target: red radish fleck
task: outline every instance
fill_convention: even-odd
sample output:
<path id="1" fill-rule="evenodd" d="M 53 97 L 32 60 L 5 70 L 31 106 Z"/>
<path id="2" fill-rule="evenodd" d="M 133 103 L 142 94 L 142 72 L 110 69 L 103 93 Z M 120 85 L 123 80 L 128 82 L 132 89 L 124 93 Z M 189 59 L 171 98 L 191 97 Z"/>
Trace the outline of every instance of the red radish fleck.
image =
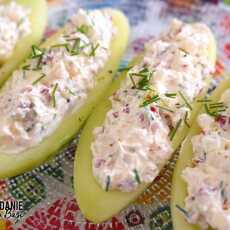
<path id="1" fill-rule="evenodd" d="M 220 116 L 222 115 L 218 116 L 215 120 L 222 126 L 226 124 L 227 118 L 226 116 Z"/>
<path id="2" fill-rule="evenodd" d="M 153 112 L 157 112 L 157 111 L 156 107 L 152 106 L 151 105 L 150 110 Z"/>
<path id="3" fill-rule="evenodd" d="M 100 159 L 98 160 L 97 160 L 95 164 L 95 168 L 100 168 L 102 164 L 103 165 L 106 161 L 104 159 Z"/>
<path id="4" fill-rule="evenodd" d="M 224 50 L 226 55 L 229 60 L 230 58 L 230 43 L 226 43 L 224 47 Z"/>
<path id="5" fill-rule="evenodd" d="M 127 113 L 131 112 L 130 111 L 129 107 L 125 107 L 123 110 L 123 112 Z"/>
<path id="6" fill-rule="evenodd" d="M 113 112 L 112 114 L 114 118 L 118 118 L 119 114 L 118 112 Z"/>
<path id="7" fill-rule="evenodd" d="M 214 72 L 215 76 L 219 76 L 223 74 L 224 70 L 224 66 L 223 62 L 222 62 L 219 60 L 216 61 L 215 70 L 215 74 Z"/>

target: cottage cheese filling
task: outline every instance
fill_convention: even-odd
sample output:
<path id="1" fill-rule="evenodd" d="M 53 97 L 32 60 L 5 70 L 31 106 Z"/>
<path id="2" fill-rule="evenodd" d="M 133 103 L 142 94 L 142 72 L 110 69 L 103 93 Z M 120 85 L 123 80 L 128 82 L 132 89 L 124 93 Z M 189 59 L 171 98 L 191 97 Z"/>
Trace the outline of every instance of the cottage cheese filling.
<path id="1" fill-rule="evenodd" d="M 19 5 L 16 2 L 12 1 L 8 4 L 0 5 L 0 60 L 5 60 L 5 59 L 10 57 L 19 40 L 31 33 L 30 23 L 29 18 L 30 10 L 23 7 Z"/>
<path id="2" fill-rule="evenodd" d="M 66 24 L 64 35 L 60 36 L 54 45 L 47 49 L 41 49 L 33 45 L 31 57 L 21 69 L 15 71 L 12 77 L 1 90 L 0 95 L 0 152 L 9 153 L 18 153 L 29 148 L 40 142 L 54 131 L 67 113 L 70 113 L 73 108 L 77 109 L 84 103 L 89 93 L 96 84 L 95 76 L 104 66 L 110 55 L 109 49 L 114 31 L 111 16 L 108 11 L 102 11 L 96 10 L 88 12 L 80 9 L 77 14 Z"/>
<path id="3" fill-rule="evenodd" d="M 93 157 L 93 172 L 95 177 L 99 183 L 105 190 L 112 189 L 117 189 L 126 192 L 132 191 L 141 183 L 149 183 L 158 175 L 160 170 L 170 157 L 173 151 L 171 145 L 171 141 L 182 123 L 189 125 L 187 121 L 192 110 L 191 103 L 194 99 L 206 85 L 206 79 L 210 74 L 213 69 L 213 65 L 210 61 L 208 55 L 208 49 L 210 38 L 210 31 L 205 25 L 201 24 L 188 25 L 174 19 L 171 25 L 170 29 L 158 39 L 151 40 L 146 46 L 144 57 L 140 64 L 134 66 L 128 71 L 127 76 L 120 89 L 115 92 L 110 98 L 112 108 L 107 114 L 103 125 L 94 129 L 94 141 L 91 146 Z"/>
<path id="4" fill-rule="evenodd" d="M 201 114 L 198 118 L 198 123 L 202 131 L 202 133 L 193 137 L 192 142 L 194 155 L 193 162 L 193 167 L 187 167 L 183 172 L 182 176 L 188 185 L 188 195 L 185 201 L 185 208 L 187 213 L 186 217 L 189 222 L 195 224 L 199 224 L 204 230 L 210 226 L 215 229 L 222 230 L 230 229 L 230 167 L 229 169 L 230 161 L 230 88 L 222 94 L 219 104 L 215 103 L 216 107 L 222 111 L 219 115 L 214 117 L 207 114 Z M 209 102 L 211 108 L 215 108 Z"/>

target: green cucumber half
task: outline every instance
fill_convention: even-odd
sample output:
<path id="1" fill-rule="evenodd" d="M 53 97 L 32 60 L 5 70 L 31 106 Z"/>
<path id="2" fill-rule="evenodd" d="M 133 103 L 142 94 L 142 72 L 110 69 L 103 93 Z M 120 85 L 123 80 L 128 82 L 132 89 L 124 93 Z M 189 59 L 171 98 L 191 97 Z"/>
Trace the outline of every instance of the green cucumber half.
<path id="1" fill-rule="evenodd" d="M 30 9 L 31 11 L 29 18 L 30 19 L 31 27 L 31 33 L 26 36 L 18 41 L 14 50 L 11 56 L 2 63 L 1 62 L 0 71 L 0 88 L 4 82 L 9 78 L 14 69 L 15 69 L 27 58 L 31 51 L 31 46 L 39 43 L 43 35 L 45 28 L 47 24 L 47 5 L 46 0 L 16 0 L 15 2 L 18 4 Z M 8 3 L 11 1 L 9 0 L 5 1 L 4 2 L 4 3 Z"/>
<path id="2" fill-rule="evenodd" d="M 182 146 L 181 150 L 180 151 L 179 158 L 175 167 L 173 177 L 173 183 L 171 201 L 171 209 L 173 221 L 173 225 L 175 230 L 185 229 L 188 230 L 195 230 L 202 229 L 198 227 L 200 226 L 190 224 L 185 220 L 184 216 L 180 213 L 176 207 L 176 205 L 179 205 L 180 207 L 184 207 L 184 201 L 187 195 L 187 186 L 186 184 L 181 177 L 182 171 L 187 167 L 191 166 L 193 155 L 193 153 L 191 139 L 194 135 L 198 135 L 201 131 L 200 127 L 198 125 L 196 121 L 193 126 L 192 126 L 188 135 Z M 222 94 L 226 89 L 230 88 L 230 79 L 227 79 L 221 82 L 221 83 L 215 90 L 212 94 L 210 98 L 212 100 L 215 102 L 219 101 L 220 98 Z M 202 108 L 199 113 L 200 114 L 205 113 L 205 112 L 204 108 Z"/>
<path id="3" fill-rule="evenodd" d="M 106 113 L 111 109 L 111 104 L 108 98 L 111 95 L 119 88 L 121 83 L 126 76 L 127 71 L 122 73 L 120 77 L 113 83 L 105 98 L 97 108 L 89 119 L 82 133 L 76 154 L 75 160 L 74 179 L 75 195 L 81 210 L 86 217 L 90 220 L 97 223 L 104 221 L 110 218 L 114 215 L 118 213 L 129 204 L 135 200 L 150 184 L 141 184 L 135 191 L 131 192 L 109 191 L 107 192 L 103 190 L 94 177 L 92 169 L 92 155 L 90 147 L 93 140 L 93 135 L 92 133 L 95 128 L 102 125 L 104 121 Z M 185 137 L 188 131 L 188 127 L 184 125 L 178 130 L 172 142 L 173 148 L 175 151 Z M 215 64 L 216 54 L 216 49 L 215 40 L 210 32 L 210 45 L 209 49 L 210 59 Z M 194 103 L 193 108 L 193 112 L 188 123 L 192 123 L 200 107 Z M 142 59 L 142 55 L 141 55 L 134 59 L 130 66 L 137 64 Z M 200 94 L 200 98 L 206 92 L 206 90 Z"/>
<path id="4" fill-rule="evenodd" d="M 107 88 L 110 84 L 113 78 L 113 74 L 119 66 L 120 60 L 128 42 L 129 26 L 127 19 L 120 11 L 110 9 L 110 11 L 114 25 L 116 29 L 116 32 L 111 42 L 110 50 L 111 54 L 103 69 L 98 74 L 96 77 L 97 81 L 96 85 L 92 91 L 90 92 L 86 101 L 80 108 L 77 106 L 67 115 L 63 119 L 56 130 L 49 136 L 44 139 L 41 143 L 25 151 L 15 154 L 0 153 L 0 178 L 11 177 L 32 169 L 44 162 L 57 152 L 61 147 L 70 141 L 79 130 L 97 102 L 104 94 Z M 41 46 L 43 47 L 48 47 L 54 44 L 59 34 L 64 30 L 62 29 Z"/>

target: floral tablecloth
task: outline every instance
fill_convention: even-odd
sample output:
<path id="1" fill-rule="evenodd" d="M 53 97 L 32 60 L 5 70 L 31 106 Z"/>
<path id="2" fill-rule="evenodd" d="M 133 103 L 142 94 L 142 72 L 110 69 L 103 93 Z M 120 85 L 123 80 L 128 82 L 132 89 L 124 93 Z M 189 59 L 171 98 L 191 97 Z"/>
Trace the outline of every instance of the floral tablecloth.
<path id="1" fill-rule="evenodd" d="M 169 206 L 170 196 L 172 171 L 176 161 L 177 155 L 170 161 L 161 174 L 136 202 L 128 207 L 110 221 L 99 225 L 92 224 L 84 218 L 73 195 L 72 175 L 74 155 L 78 137 L 74 141 L 49 162 L 32 171 L 16 177 L 6 180 L 0 180 L 0 200 L 22 200 L 24 205 L 24 210 L 18 218 L 8 218 L 6 221 L 7 229 L 27 230 L 78 230 L 82 229 L 91 230 L 111 230 L 134 229 L 150 229 L 154 230 L 161 229 L 172 229 L 172 223 Z M 120 9 L 125 12 L 129 19 L 132 28 L 129 46 L 122 62 L 122 66 L 126 64 L 134 54 L 142 50 L 145 41 L 159 34 L 168 24 L 171 19 L 176 17 L 188 22 L 195 21 L 202 21 L 208 24 L 216 36 L 218 48 L 218 59 L 216 67 L 215 79 L 220 79 L 222 76 L 230 71 L 230 5 L 230 1 L 226 0 L 222 2 L 214 1 L 216 0 L 201 2 L 197 1 L 173 0 L 166 1 L 154 0 L 49 0 L 49 26 L 46 32 L 46 37 L 52 34 L 80 7 L 91 9 L 95 8 L 110 7 L 115 7 Z M 0 225 L 0 230 L 4 227 Z"/>

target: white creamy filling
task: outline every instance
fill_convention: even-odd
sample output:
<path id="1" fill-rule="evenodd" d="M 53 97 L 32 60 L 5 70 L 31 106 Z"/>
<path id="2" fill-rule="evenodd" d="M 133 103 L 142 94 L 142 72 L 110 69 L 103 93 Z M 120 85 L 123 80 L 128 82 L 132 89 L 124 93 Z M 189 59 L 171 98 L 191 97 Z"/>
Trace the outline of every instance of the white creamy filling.
<path id="1" fill-rule="evenodd" d="M 31 27 L 29 19 L 30 10 L 17 4 L 16 2 L 12 1 L 8 4 L 4 4 L 0 5 L 0 60 L 3 60 L 11 56 L 11 55 L 19 40 L 31 33 Z"/>
<path id="2" fill-rule="evenodd" d="M 110 53 L 109 49 L 114 31 L 111 16 L 108 11 L 102 11 L 96 10 L 88 12 L 80 9 L 77 14 L 66 24 L 64 35 L 60 36 L 54 45 L 48 49 L 42 50 L 35 46 L 33 48 L 32 56 L 22 68 L 14 72 L 12 77 L 3 88 L 0 93 L 0 108 L 1 112 L 0 119 L 0 152 L 11 153 L 18 153 L 29 148 L 40 142 L 54 131 L 67 113 L 70 113 L 73 108 L 77 109 L 84 103 L 89 93 L 96 84 L 96 75 L 104 66 L 109 57 Z"/>
<path id="3" fill-rule="evenodd" d="M 184 24 L 178 20 L 174 20 L 171 25 L 169 31 L 158 39 L 151 40 L 146 46 L 144 57 L 140 64 L 133 67 L 129 70 L 128 75 L 122 86 L 110 99 L 112 106 L 111 110 L 107 114 L 104 122 L 102 126 L 95 129 L 94 134 L 95 139 L 91 146 L 93 157 L 93 172 L 97 180 L 105 190 L 112 189 L 116 189 L 127 192 L 136 189 L 139 183 L 149 183 L 157 176 L 160 170 L 170 157 L 173 151 L 171 143 L 175 133 L 181 124 L 190 125 L 186 123 L 190 115 L 191 109 L 191 103 L 194 99 L 206 85 L 206 80 L 213 68 L 208 56 L 208 50 L 210 38 L 210 31 L 205 25 L 199 24 L 192 25 Z"/>
<path id="4" fill-rule="evenodd" d="M 194 155 L 193 162 L 195 167 L 188 167 L 183 171 L 182 176 L 188 186 L 188 195 L 185 201 L 185 209 L 187 212 L 187 220 L 191 223 L 200 225 L 204 230 L 210 226 L 215 229 L 222 230 L 230 229 L 230 148 L 230 89 L 227 89 L 222 95 L 218 105 L 219 109 L 223 110 L 220 114 L 214 117 L 207 114 L 201 114 L 198 118 L 198 123 L 202 130 L 202 133 L 193 137 L 192 142 Z M 211 107 L 212 102 L 210 102 L 208 107 Z"/>

